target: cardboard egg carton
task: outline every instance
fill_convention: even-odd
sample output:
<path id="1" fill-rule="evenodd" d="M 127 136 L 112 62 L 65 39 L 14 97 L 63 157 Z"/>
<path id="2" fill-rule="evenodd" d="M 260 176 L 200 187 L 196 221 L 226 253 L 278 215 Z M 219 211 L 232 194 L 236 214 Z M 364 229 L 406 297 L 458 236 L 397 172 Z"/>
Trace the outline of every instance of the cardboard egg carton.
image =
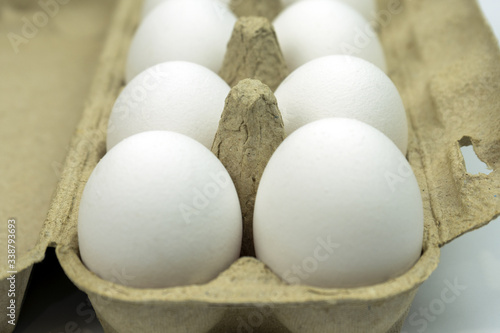
<path id="1" fill-rule="evenodd" d="M 423 252 L 417 263 L 404 275 L 373 286 L 345 289 L 329 289 L 287 284 L 254 257 L 242 257 L 210 283 L 161 289 L 136 289 L 119 284 L 128 278 L 123 272 L 117 272 L 115 281 L 102 280 L 83 265 L 78 252 L 77 229 L 78 207 L 86 181 L 105 151 L 107 120 L 113 104 L 124 85 L 124 68 L 129 45 L 139 20 L 140 3 L 122 0 L 117 3 L 84 112 L 73 136 L 62 174 L 38 242 L 18 263 L 18 283 L 23 292 L 33 264 L 42 260 L 47 246 L 55 247 L 57 256 L 65 272 L 78 288 L 87 293 L 106 333 L 151 332 L 293 332 L 321 333 L 328 332 L 399 332 L 418 288 L 438 265 L 441 247 L 463 234 L 483 226 L 500 214 L 500 93 L 500 53 L 496 42 L 475 1 L 465 0 L 378 1 L 379 36 L 385 51 L 389 75 L 396 85 L 406 106 L 410 132 L 407 157 L 419 182 L 424 204 L 425 226 Z M 255 19 L 240 26 L 244 44 L 229 44 L 226 60 L 221 75 L 233 85 L 246 76 L 257 78 L 273 87 L 287 74 L 280 60 L 274 73 L 257 73 L 252 64 L 239 64 L 237 48 L 245 53 L 259 53 L 259 38 L 273 38 L 272 34 L 253 38 L 251 25 L 266 23 Z M 472 144 L 478 157 L 494 171 L 487 175 L 472 175 L 466 172 L 460 147 Z M 255 5 L 234 10 L 240 14 L 266 13 L 266 2 L 255 0 Z M 8 289 L 7 274 L 2 270 L 0 289 L 2 296 Z M 10 332 L 12 328 L 2 322 L 1 332 Z M 353 40 L 352 50 L 363 46 Z M 243 2 L 234 1 L 234 9 Z M 244 253 L 251 253 L 252 248 L 248 246 Z M 3 297 L 0 302 L 3 308 L 6 304 Z"/>

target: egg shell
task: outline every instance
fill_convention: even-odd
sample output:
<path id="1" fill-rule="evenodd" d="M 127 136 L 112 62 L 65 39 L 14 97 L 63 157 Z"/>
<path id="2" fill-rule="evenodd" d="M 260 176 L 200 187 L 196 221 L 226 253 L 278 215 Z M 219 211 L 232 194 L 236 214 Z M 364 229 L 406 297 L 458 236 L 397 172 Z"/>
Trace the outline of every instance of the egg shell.
<path id="1" fill-rule="evenodd" d="M 166 1 L 170 1 L 168 0 L 146 0 L 143 2 L 142 11 L 142 19 L 143 19 L 155 8 L 160 4 Z"/>
<path id="2" fill-rule="evenodd" d="M 200 65 L 188 62 L 177 61 L 158 64 L 144 71 L 130 81 L 120 94 L 114 105 L 108 122 L 107 139 L 107 146 L 108 150 L 126 137 L 145 131 L 158 130 L 167 130 L 181 133 L 193 138 L 209 148 L 212 144 L 223 108 L 225 99 L 231 88 L 216 74 L 210 70 Z"/>
<path id="3" fill-rule="evenodd" d="M 355 9 L 360 13 L 367 19 L 370 19 L 372 16 L 376 11 L 377 10 L 375 0 L 337 0 L 343 2 L 349 5 Z M 290 6 L 291 5 L 299 1 L 309 1 L 307 0 L 282 0 L 282 3 L 284 7 Z"/>
<path id="4" fill-rule="evenodd" d="M 242 233 L 241 211 L 236 191 L 228 173 L 218 159 L 207 149 L 195 140 L 181 134 L 165 131 L 152 131 L 138 134 L 125 139 L 108 152 L 97 165 L 86 184 L 79 207 L 78 236 L 81 258 L 86 266 L 103 279 L 130 286 L 142 288 L 156 288 L 205 283 L 214 278 L 239 257 Z"/>
<path id="5" fill-rule="evenodd" d="M 127 82 L 147 68 L 162 62 L 180 60 L 193 62 L 204 66 L 215 72 L 219 71 L 222 65 L 227 43 L 229 41 L 236 18 L 226 5 L 217 0 L 168 0 L 157 5 L 144 19 L 139 26 L 132 40 L 127 61 L 126 72 L 126 78 Z"/>
<path id="6" fill-rule="evenodd" d="M 275 19 L 273 23 L 282 52 L 289 68 L 292 71 L 308 61 L 324 56 L 338 54 L 357 56 L 373 63 L 385 72 L 386 68 L 384 53 L 376 33 L 368 21 L 352 7 L 342 2 L 331 0 L 309 0 L 307 1 L 300 1 L 284 9 Z"/>
<path id="7" fill-rule="evenodd" d="M 393 140 L 403 154 L 406 154 L 408 141 L 408 127 L 406 113 L 403 102 L 396 87 L 387 75 L 376 66 L 362 59 L 350 56 L 336 55 L 315 59 L 303 65 L 290 74 L 280 85 L 275 93 L 283 119 L 286 133 L 288 135 L 300 127 L 313 121 L 329 117 L 341 117 L 358 119 L 376 128 Z"/>
<path id="8" fill-rule="evenodd" d="M 143 2 L 142 11 L 142 18 L 146 17 L 150 12 L 160 4 L 166 1 L 171 1 L 169 0 L 146 0 Z M 230 2 L 230 0 L 217 0 L 227 6 L 228 6 Z M 207 0 L 210 1 L 212 0 Z"/>
<path id="9" fill-rule="evenodd" d="M 341 118 L 331 118 L 317 121 L 304 126 L 285 139 L 274 153 L 265 169 L 257 192 L 254 217 L 254 240 L 257 257 L 287 282 L 330 288 L 358 287 L 376 284 L 405 273 L 420 258 L 423 236 L 423 205 L 418 184 L 410 166 L 395 144 L 378 130 L 358 120 Z"/>

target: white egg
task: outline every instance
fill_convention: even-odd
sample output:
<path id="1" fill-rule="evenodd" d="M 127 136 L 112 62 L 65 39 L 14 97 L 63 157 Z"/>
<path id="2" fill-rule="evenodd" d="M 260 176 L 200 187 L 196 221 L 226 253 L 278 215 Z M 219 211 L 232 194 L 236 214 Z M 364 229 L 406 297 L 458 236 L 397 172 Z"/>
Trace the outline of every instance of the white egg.
<path id="1" fill-rule="evenodd" d="M 236 18 L 226 5 L 217 0 L 168 0 L 158 5 L 147 15 L 139 26 L 132 40 L 127 61 L 126 72 L 127 82 L 147 68 L 162 62 L 180 60 L 193 62 L 204 66 L 217 73 L 223 62 L 227 44 L 230 38 Z"/>
<path id="2" fill-rule="evenodd" d="M 376 33 L 366 19 L 354 9 L 344 3 L 332 0 L 310 0 L 306 1 L 300 1 L 286 8 L 275 19 L 273 23 L 282 52 L 289 69 L 293 70 L 305 63 L 316 58 L 329 55 L 338 54 L 357 56 L 373 63 L 384 71 L 386 71 L 385 57 Z"/>
<path id="3" fill-rule="evenodd" d="M 143 2 L 142 11 L 142 18 L 146 17 L 153 9 L 163 2 L 167 1 L 171 1 L 169 0 L 146 0 Z M 217 0 L 219 1 L 227 6 L 230 2 L 230 0 Z M 212 0 L 207 0 L 210 1 Z"/>
<path id="4" fill-rule="evenodd" d="M 109 119 L 107 137 L 107 146 L 108 150 L 126 137 L 145 131 L 156 130 L 167 130 L 182 133 L 195 139 L 207 147 L 211 147 L 230 87 L 217 74 L 202 66 L 190 62 L 174 61 L 159 64 L 145 70 L 128 83 L 115 102 Z"/>
<path id="5" fill-rule="evenodd" d="M 288 135 L 300 127 L 310 122 L 329 117 L 342 117 L 358 119 L 376 128 L 392 139 L 402 152 L 406 155 L 408 136 L 408 128 L 406 114 L 402 100 L 396 87 L 387 75 L 377 67 L 363 59 L 347 56 L 336 55 L 315 59 L 303 65 L 290 74 L 277 89 L 275 93 L 283 119 L 286 133 Z"/>
<path id="6" fill-rule="evenodd" d="M 143 2 L 142 9 L 142 19 L 143 19 L 155 8 L 160 4 L 166 1 L 170 1 L 168 0 L 146 0 Z"/>
<path id="7" fill-rule="evenodd" d="M 367 19 L 370 19 L 376 11 L 377 10 L 375 0 L 337 0 L 343 2 L 353 7 Z M 308 1 L 306 0 L 282 0 L 283 6 L 286 7 L 291 5 L 299 1 Z"/>
<path id="8" fill-rule="evenodd" d="M 124 140 L 108 152 L 98 164 L 88 180 L 80 202 L 78 228 L 78 237 L 81 257 L 85 265 L 103 279 L 130 286 L 142 288 L 156 288 L 205 283 L 214 278 L 239 257 L 242 233 L 241 211 L 236 191 L 228 173 L 213 153 L 196 141 L 181 134 L 165 131 L 152 131 L 138 134 Z"/>
<path id="9" fill-rule="evenodd" d="M 262 175 L 256 198 L 254 218 L 254 240 L 257 257 L 290 284 L 303 284 L 327 288 L 367 286 L 383 282 L 404 273 L 413 266 L 421 254 L 423 235 L 423 206 L 418 184 L 409 164 L 394 143 L 378 130 L 358 120 L 341 118 L 331 118 L 317 121 L 304 126 L 285 139 L 272 156 Z"/>

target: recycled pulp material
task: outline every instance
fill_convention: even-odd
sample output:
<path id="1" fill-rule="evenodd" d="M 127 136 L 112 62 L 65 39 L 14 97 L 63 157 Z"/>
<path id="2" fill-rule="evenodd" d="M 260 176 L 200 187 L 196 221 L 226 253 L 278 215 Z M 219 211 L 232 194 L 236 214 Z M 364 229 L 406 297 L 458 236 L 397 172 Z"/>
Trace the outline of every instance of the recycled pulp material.
<path id="1" fill-rule="evenodd" d="M 269 20 L 263 17 L 242 17 L 236 22 L 219 75 L 231 86 L 235 85 L 240 81 L 247 78 L 252 78 L 260 80 L 267 85 L 274 91 L 289 73 L 288 69 L 278 44 L 275 32 Z"/>
<path id="2" fill-rule="evenodd" d="M 418 287 L 425 281 L 438 264 L 440 247 L 464 233 L 482 226 L 500 213 L 500 177 L 498 169 L 500 161 L 500 96 L 497 92 L 500 84 L 500 56 L 496 41 L 486 24 L 475 2 L 468 0 L 429 0 L 409 1 L 379 0 L 380 37 L 385 51 L 390 75 L 401 93 L 408 113 L 410 134 L 408 158 L 418 179 L 424 201 L 425 225 L 424 245 L 421 258 L 411 270 L 399 277 L 378 285 L 351 289 L 328 289 L 286 284 L 255 258 L 241 258 L 214 280 L 206 284 L 163 289 L 136 289 L 117 284 L 128 276 L 117 274 L 116 281 L 104 281 L 86 269 L 79 258 L 76 229 L 79 200 L 86 180 L 105 151 L 105 131 L 111 107 L 123 84 L 124 64 L 129 43 L 139 16 L 138 3 L 122 0 L 117 7 L 84 113 L 74 135 L 60 181 L 38 244 L 43 249 L 49 244 L 56 247 L 56 253 L 66 273 L 78 287 L 88 294 L 106 332 L 223 332 L 227 331 L 272 332 L 399 332 Z M 487 175 L 467 175 L 460 151 L 460 145 L 473 144 L 476 154 L 494 171 Z M 350 50 L 355 53 L 367 41 L 361 37 L 353 41 Z M 247 98 L 261 99 L 250 90 Z M 246 107 L 241 114 L 249 113 Z"/>
<path id="3" fill-rule="evenodd" d="M 227 169 L 236 187 L 239 197 L 243 220 L 243 227 L 242 256 L 255 256 L 253 240 L 253 217 L 255 197 L 260 179 L 267 163 L 276 149 L 285 137 L 283 121 L 277 106 L 277 102 L 269 87 L 257 80 L 243 79 L 229 93 L 216 135 L 211 149 Z"/>
<path id="4" fill-rule="evenodd" d="M 0 332 L 11 332 L 15 327 L 7 323 L 6 309 L 10 299 L 6 292 L 11 288 L 6 279 L 11 274 L 6 271 L 17 271 L 15 282 L 16 323 L 19 318 L 21 304 L 33 264 L 42 260 L 47 246 L 53 239 L 40 240 L 39 236 L 62 170 L 70 139 L 79 120 L 97 64 L 109 22 L 109 16 L 116 2 L 95 0 L 75 1 L 52 5 L 47 9 L 35 1 L 8 0 L 0 2 L 0 203 L 0 305 L 1 311 Z M 7 221 L 12 218 L 16 219 L 16 261 L 14 270 L 7 267 Z"/>
<path id="5" fill-rule="evenodd" d="M 264 17 L 271 21 L 277 16 L 282 9 L 282 4 L 281 0 L 226 0 L 229 4 L 231 9 L 238 17 L 249 16 L 259 16 Z"/>

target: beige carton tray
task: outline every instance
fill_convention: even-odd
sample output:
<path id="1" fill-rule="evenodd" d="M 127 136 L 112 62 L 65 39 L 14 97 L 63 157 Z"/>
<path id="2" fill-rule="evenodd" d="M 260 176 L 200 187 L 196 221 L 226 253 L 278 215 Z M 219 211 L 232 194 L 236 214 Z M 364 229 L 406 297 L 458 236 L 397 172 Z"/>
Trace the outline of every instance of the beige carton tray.
<path id="1" fill-rule="evenodd" d="M 408 158 L 418 179 L 424 201 L 425 231 L 422 256 L 412 269 L 403 275 L 378 285 L 349 289 L 328 289 L 299 285 L 288 285 L 255 258 L 243 257 L 214 280 L 206 284 L 162 289 L 136 289 L 114 283 L 125 277 L 118 273 L 115 282 L 105 281 L 86 269 L 79 258 L 76 229 L 79 202 L 86 180 L 105 151 L 105 135 L 108 117 L 113 103 L 123 86 L 124 66 L 130 40 L 136 28 L 140 11 L 139 2 L 120 0 L 117 4 L 86 106 L 73 138 L 56 192 L 36 246 L 18 260 L 18 282 L 27 281 L 33 263 L 41 261 L 48 246 L 55 247 L 58 258 L 68 277 L 88 295 L 106 332 L 294 332 L 320 333 L 329 332 L 399 332 L 417 290 L 437 266 L 441 247 L 461 235 L 484 225 L 500 214 L 500 130 L 500 57 L 498 45 L 474 0 L 379 0 L 380 36 L 386 55 L 390 76 L 400 91 L 408 113 L 410 133 Z M 471 144 L 478 156 L 493 170 L 488 176 L 467 174 L 459 147 Z M 2 268 L 0 291 L 3 295 L 8 288 Z M 1 332 L 8 331 L 9 327 L 2 322 Z"/>

